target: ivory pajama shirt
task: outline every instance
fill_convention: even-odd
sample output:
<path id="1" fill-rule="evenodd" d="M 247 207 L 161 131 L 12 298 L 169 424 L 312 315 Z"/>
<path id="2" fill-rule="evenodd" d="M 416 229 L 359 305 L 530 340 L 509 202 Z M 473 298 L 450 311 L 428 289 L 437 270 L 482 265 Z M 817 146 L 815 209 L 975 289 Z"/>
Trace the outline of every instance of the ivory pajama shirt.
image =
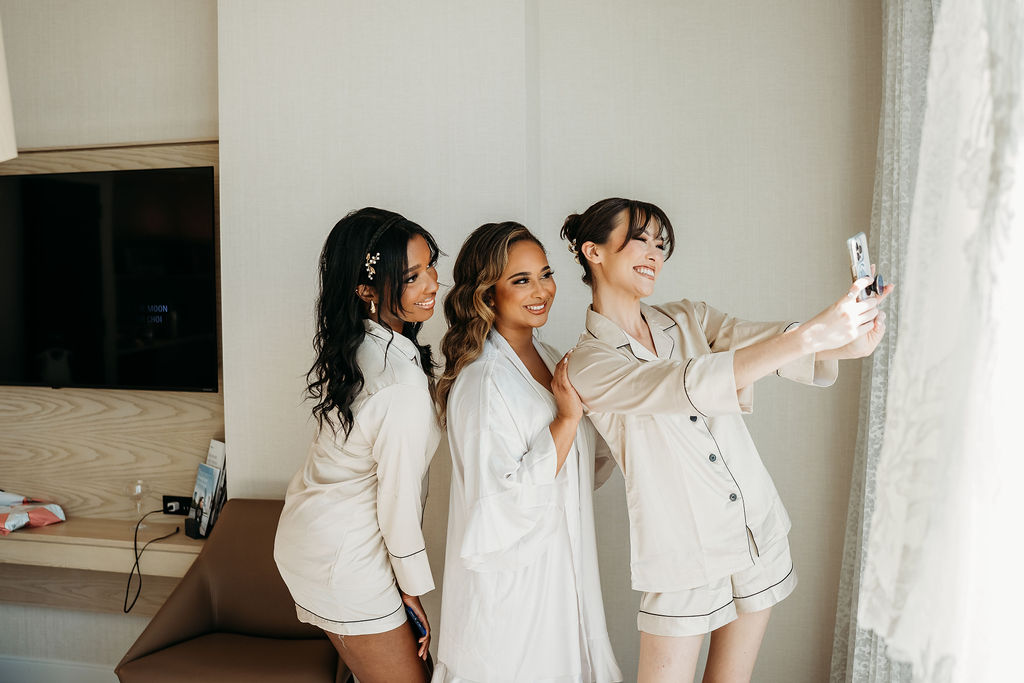
<path id="1" fill-rule="evenodd" d="M 367 319 L 365 338 L 357 349 L 357 363 L 366 380 L 352 405 L 353 425 L 347 439 L 339 424 L 337 434 L 326 423 L 313 440 L 306 462 L 289 484 L 275 542 L 275 561 L 296 605 L 298 618 L 333 633 L 345 635 L 380 633 L 394 629 L 407 621 L 399 590 L 418 597 L 434 588 L 421 528 L 428 466 L 438 443 L 440 434 L 426 376 L 420 366 L 419 352 L 411 340 Z"/>

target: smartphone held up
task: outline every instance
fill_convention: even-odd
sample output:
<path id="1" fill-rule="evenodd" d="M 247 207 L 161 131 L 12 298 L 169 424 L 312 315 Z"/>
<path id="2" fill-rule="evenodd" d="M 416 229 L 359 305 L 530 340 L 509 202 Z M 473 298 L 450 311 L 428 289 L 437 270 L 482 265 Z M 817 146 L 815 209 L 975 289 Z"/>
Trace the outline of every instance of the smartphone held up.
<path id="1" fill-rule="evenodd" d="M 851 266 L 851 274 L 854 281 L 867 277 L 872 277 L 871 264 L 865 232 L 860 232 L 854 236 L 849 238 L 847 242 Z M 881 294 L 884 290 L 884 280 L 879 273 L 874 278 L 873 282 L 860 292 L 857 300 L 861 300 L 872 294 Z"/>

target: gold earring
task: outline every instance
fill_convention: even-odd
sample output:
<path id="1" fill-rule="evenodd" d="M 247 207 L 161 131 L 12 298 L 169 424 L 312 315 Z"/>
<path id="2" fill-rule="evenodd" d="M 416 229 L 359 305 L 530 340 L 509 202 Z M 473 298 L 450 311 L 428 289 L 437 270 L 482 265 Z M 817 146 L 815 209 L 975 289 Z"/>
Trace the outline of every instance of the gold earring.
<path id="1" fill-rule="evenodd" d="M 375 302 L 371 300 L 369 306 L 369 311 L 371 315 L 375 315 L 376 313 L 376 307 Z"/>

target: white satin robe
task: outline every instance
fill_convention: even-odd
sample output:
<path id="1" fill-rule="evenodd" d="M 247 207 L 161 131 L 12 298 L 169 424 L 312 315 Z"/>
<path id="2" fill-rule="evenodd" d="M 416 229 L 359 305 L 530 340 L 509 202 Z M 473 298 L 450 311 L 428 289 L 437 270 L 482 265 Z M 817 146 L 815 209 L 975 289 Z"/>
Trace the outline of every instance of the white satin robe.
<path id="1" fill-rule="evenodd" d="M 438 655 L 433 683 L 490 683 L 513 682 L 602 683 L 622 680 L 607 634 L 598 569 L 592 498 L 595 483 L 595 449 L 600 438 L 585 417 L 563 467 L 556 477 L 556 451 L 549 427 L 557 411 L 553 395 L 535 380 L 504 338 L 492 331 L 479 358 L 464 369 L 453 386 L 447 406 L 447 426 L 453 465 Z M 552 373 L 561 355 L 537 340 L 535 345 Z M 603 483 L 613 468 L 606 449 L 598 460 L 597 485 Z"/>

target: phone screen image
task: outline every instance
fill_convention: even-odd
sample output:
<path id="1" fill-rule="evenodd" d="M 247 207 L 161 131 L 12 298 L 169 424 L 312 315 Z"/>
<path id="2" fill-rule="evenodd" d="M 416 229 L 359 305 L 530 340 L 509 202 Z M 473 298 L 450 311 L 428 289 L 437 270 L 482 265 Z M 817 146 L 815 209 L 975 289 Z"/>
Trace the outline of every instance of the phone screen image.
<path id="1" fill-rule="evenodd" d="M 871 268 L 866 235 L 862 232 L 846 240 L 850 254 L 851 270 L 853 281 L 865 277 L 871 277 Z"/>

